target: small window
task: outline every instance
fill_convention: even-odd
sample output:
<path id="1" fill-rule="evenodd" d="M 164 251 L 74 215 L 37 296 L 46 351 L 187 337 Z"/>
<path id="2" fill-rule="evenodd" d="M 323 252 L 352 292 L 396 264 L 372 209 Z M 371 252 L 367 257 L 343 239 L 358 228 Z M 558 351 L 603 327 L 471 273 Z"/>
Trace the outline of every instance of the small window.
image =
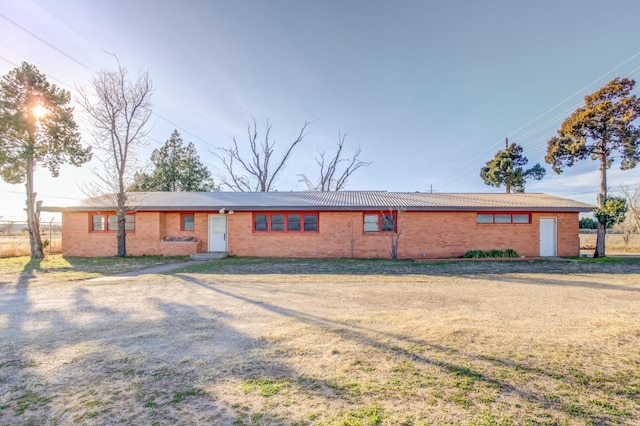
<path id="1" fill-rule="evenodd" d="M 378 232 L 379 230 L 378 218 L 378 214 L 365 214 L 364 217 L 364 232 Z"/>
<path id="2" fill-rule="evenodd" d="M 528 214 L 514 214 L 513 217 L 513 223 L 526 224 L 530 223 L 530 218 Z"/>
<path id="3" fill-rule="evenodd" d="M 288 215 L 287 220 L 287 230 L 290 231 L 301 231 L 300 215 L 294 214 L 291 215 Z"/>
<path id="4" fill-rule="evenodd" d="M 318 217 L 315 215 L 311 215 L 305 214 L 304 217 L 304 231 L 318 231 Z"/>
<path id="5" fill-rule="evenodd" d="M 118 229 L 118 222 L 117 215 L 108 215 L 108 228 L 106 228 L 110 231 L 117 231 Z"/>
<path id="6" fill-rule="evenodd" d="M 495 217 L 495 223 L 503 223 L 501 224 L 507 223 L 511 223 L 511 215 L 509 214 L 496 214 Z"/>
<path id="7" fill-rule="evenodd" d="M 493 223 L 493 215 L 491 214 L 478 214 L 477 217 L 477 223 Z"/>
<path id="8" fill-rule="evenodd" d="M 530 223 L 530 214 L 514 214 L 496 213 L 490 214 L 486 213 L 484 214 L 477 214 L 477 223 L 490 224 L 526 224 Z"/>
<path id="9" fill-rule="evenodd" d="M 195 229 L 195 225 L 194 214 L 183 214 L 182 217 L 182 230 L 188 231 L 192 231 Z"/>
<path id="10" fill-rule="evenodd" d="M 135 220 L 134 215 L 125 215 L 125 230 L 128 231 L 134 231 L 135 227 Z"/>
<path id="11" fill-rule="evenodd" d="M 92 232 L 105 232 L 109 231 L 114 232 L 118 230 L 118 216 L 115 214 L 111 214 L 109 215 L 92 215 L 91 220 L 91 228 Z M 125 216 L 125 231 L 135 231 L 135 215 L 131 214 Z"/>
<path id="12" fill-rule="evenodd" d="M 280 214 L 276 215 L 272 215 L 271 218 L 271 231 L 279 231 L 283 232 L 285 230 L 284 221 L 284 215 Z"/>
<path id="13" fill-rule="evenodd" d="M 364 213 L 364 220 L 363 229 L 365 233 L 377 232 L 396 232 L 396 214 L 392 212 L 386 213 L 381 212 L 379 213 Z"/>
<path id="14" fill-rule="evenodd" d="M 255 231 L 268 231 L 268 226 L 267 215 L 255 215 L 255 223 L 254 227 Z"/>
<path id="15" fill-rule="evenodd" d="M 382 215 L 382 231 L 395 231 L 395 219 L 393 215 L 391 214 L 384 214 L 386 215 Z"/>
<path id="16" fill-rule="evenodd" d="M 104 231 L 104 224 L 105 216 L 103 215 L 93 215 L 92 218 L 92 231 Z"/>

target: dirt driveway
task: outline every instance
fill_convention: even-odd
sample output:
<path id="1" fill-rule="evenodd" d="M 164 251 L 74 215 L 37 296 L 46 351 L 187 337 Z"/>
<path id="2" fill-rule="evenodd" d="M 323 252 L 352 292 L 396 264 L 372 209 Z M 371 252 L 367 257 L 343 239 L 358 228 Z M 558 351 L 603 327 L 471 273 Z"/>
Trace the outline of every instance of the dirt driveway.
<path id="1" fill-rule="evenodd" d="M 410 265 L 382 266 L 373 262 L 321 262 L 261 262 L 187 271 L 97 280 L 59 282 L 28 276 L 0 276 L 0 424 L 354 424 L 585 424 L 640 424 L 640 265 L 600 265 L 548 262 L 497 264 Z"/>

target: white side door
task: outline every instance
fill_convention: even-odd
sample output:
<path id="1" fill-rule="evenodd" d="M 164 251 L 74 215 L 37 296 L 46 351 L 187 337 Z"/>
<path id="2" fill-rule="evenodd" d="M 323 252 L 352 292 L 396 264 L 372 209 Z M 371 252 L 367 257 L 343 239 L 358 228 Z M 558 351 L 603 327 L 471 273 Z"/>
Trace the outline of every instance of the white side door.
<path id="1" fill-rule="evenodd" d="M 540 218 L 540 227 L 539 231 L 540 239 L 540 256 L 557 256 L 557 227 L 556 218 Z"/>
<path id="2" fill-rule="evenodd" d="M 227 251 L 227 235 L 226 216 L 218 214 L 210 214 L 208 217 L 208 235 L 209 245 L 208 250 L 211 252 L 222 252 Z"/>

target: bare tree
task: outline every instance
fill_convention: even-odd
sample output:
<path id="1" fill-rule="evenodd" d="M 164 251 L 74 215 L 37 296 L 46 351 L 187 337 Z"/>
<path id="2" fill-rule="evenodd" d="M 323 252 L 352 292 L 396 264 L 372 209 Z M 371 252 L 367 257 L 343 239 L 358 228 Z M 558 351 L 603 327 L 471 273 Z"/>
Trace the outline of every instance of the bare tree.
<path id="1" fill-rule="evenodd" d="M 233 135 L 233 146 L 219 149 L 221 153 L 214 153 L 222 162 L 226 175 L 221 178 L 221 186 L 225 186 L 234 191 L 243 192 L 268 192 L 274 189 L 276 179 L 285 166 L 293 150 L 307 135 L 306 128 L 311 123 L 306 120 L 298 135 L 289 145 L 282 156 L 278 159 L 273 158 L 275 142 L 270 140 L 271 124 L 267 121 L 264 138 L 260 142 L 255 118 L 253 118 L 253 125 L 247 124 L 247 134 L 251 154 L 245 157 L 240 151 L 236 137 Z"/>
<path id="2" fill-rule="evenodd" d="M 404 212 L 404 208 L 399 207 L 395 209 L 395 216 L 394 213 L 394 209 L 389 208 L 389 214 L 386 216 L 395 221 L 392 228 L 393 230 L 389 231 L 388 236 L 389 234 L 388 246 L 390 257 L 391 259 L 396 260 L 398 259 L 399 248 L 400 238 L 402 234 L 402 220 Z"/>
<path id="3" fill-rule="evenodd" d="M 627 201 L 628 210 L 627 213 L 627 220 L 631 222 L 634 226 L 635 232 L 640 233 L 640 183 L 638 183 L 634 186 L 628 186 L 624 185 L 620 187 L 623 194 Z"/>
<path id="4" fill-rule="evenodd" d="M 301 180 L 305 182 L 309 190 L 320 191 L 337 191 L 345 189 L 347 181 L 354 172 L 363 167 L 369 166 L 372 162 L 364 162 L 359 159 L 361 152 L 361 146 L 357 147 L 352 157 L 348 158 L 343 158 L 343 151 L 346 134 L 339 133 L 336 154 L 332 157 L 327 159 L 327 153 L 326 149 L 319 152 L 319 158 L 316 158 L 316 162 L 320 168 L 320 175 L 318 184 L 313 184 L 305 174 L 300 175 Z"/>
<path id="5" fill-rule="evenodd" d="M 148 134 L 149 130 L 147 125 L 152 112 L 151 96 L 154 90 L 148 72 L 139 74 L 136 81 L 129 80 L 127 70 L 120 65 L 116 71 L 104 70 L 98 72 L 91 85 L 91 93 L 81 89 L 79 103 L 87 113 L 95 146 L 102 154 L 104 174 L 99 177 L 101 190 L 114 194 L 118 220 L 117 243 L 117 256 L 122 257 L 126 256 L 126 236 L 125 227 L 127 207 L 126 189 L 129 185 L 131 176 L 130 168 L 135 158 L 135 147 L 145 144 L 145 138 Z"/>

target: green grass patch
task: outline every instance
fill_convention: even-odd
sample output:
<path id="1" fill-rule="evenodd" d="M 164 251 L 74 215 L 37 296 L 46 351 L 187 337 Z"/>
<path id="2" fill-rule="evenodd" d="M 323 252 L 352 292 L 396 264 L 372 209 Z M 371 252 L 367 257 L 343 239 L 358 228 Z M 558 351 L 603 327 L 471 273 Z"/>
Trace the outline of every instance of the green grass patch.
<path id="1" fill-rule="evenodd" d="M 179 403 L 183 401 L 189 397 L 202 395 L 205 393 L 201 389 L 193 388 L 183 392 L 175 392 L 171 402 L 174 403 Z"/>
<path id="2" fill-rule="evenodd" d="M 340 410 L 337 414 L 337 424 L 341 426 L 375 426 L 383 424 L 384 417 L 384 413 L 382 408 L 378 406 L 374 406 L 370 407 L 364 407 L 357 410 L 348 411 Z"/>
<path id="3" fill-rule="evenodd" d="M 290 380 L 286 378 L 272 379 L 274 378 L 262 378 L 258 379 L 248 379 L 243 381 L 241 386 L 242 390 L 245 394 L 252 393 L 257 391 L 261 396 L 266 397 L 274 396 L 290 386 Z"/>
<path id="4" fill-rule="evenodd" d="M 52 398 L 42 396 L 32 391 L 27 391 L 16 399 L 16 404 L 15 415 L 22 415 L 26 411 L 31 408 L 40 406 L 48 404 Z"/>
<path id="5" fill-rule="evenodd" d="M 566 258 L 579 261 L 584 263 L 607 264 L 627 264 L 636 265 L 640 264 L 640 257 L 628 256 L 606 256 L 604 257 L 595 258 L 589 257 L 568 257 Z"/>

